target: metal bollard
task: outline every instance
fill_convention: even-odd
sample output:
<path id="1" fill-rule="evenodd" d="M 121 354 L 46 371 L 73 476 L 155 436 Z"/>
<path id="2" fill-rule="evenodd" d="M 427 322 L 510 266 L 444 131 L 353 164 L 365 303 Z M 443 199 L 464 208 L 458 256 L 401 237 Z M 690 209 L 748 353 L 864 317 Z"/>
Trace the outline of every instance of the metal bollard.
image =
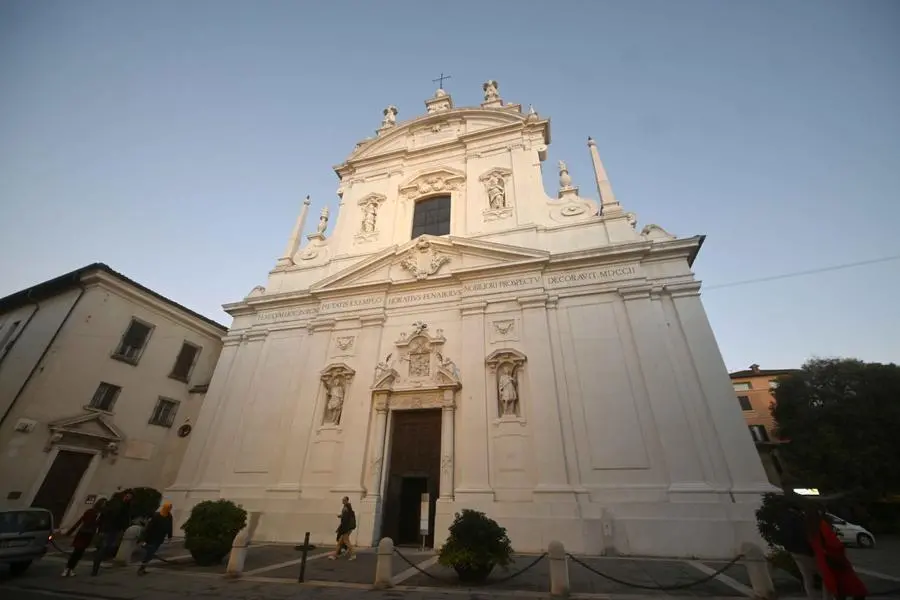
<path id="1" fill-rule="evenodd" d="M 126 529 L 120 544 L 114 560 L 114 564 L 121 565 L 126 565 L 130 564 L 137 542 L 143 528 L 138 525 L 132 525 Z"/>
<path id="2" fill-rule="evenodd" d="M 762 549 L 757 545 L 746 541 L 741 547 L 741 553 L 744 557 L 743 561 L 747 569 L 748 575 L 754 595 L 754 598 L 758 600 L 774 600 L 775 596 L 775 591 L 769 568 L 768 562 Z"/>
<path id="3" fill-rule="evenodd" d="M 375 574 L 374 589 L 384 589 L 393 587 L 393 581 L 392 560 L 394 548 L 394 544 L 391 538 L 384 537 L 379 541 L 377 552 L 377 560 Z"/>
<path id="4" fill-rule="evenodd" d="M 246 526 L 238 532 L 233 541 L 225 576 L 227 578 L 240 578 L 244 569 L 250 539 L 248 526 Z"/>
<path id="5" fill-rule="evenodd" d="M 305 580 L 305 573 L 307 561 L 307 557 L 309 549 L 311 548 L 309 543 L 310 533 L 305 531 L 304 542 L 301 548 L 301 552 L 300 572 L 298 578 L 298 583 L 303 583 Z"/>
<path id="6" fill-rule="evenodd" d="M 570 590 L 570 585 L 567 559 L 564 546 L 560 541 L 551 541 L 548 548 L 549 567 L 550 575 L 550 593 L 552 597 L 560 597 L 565 598 L 569 596 Z"/>

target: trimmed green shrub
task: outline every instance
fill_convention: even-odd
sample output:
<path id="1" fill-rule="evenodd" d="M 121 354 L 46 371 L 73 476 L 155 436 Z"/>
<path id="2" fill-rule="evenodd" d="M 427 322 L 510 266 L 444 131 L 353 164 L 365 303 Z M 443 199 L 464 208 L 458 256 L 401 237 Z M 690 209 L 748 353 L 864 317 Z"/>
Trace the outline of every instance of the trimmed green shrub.
<path id="1" fill-rule="evenodd" d="M 241 507 L 230 501 L 222 499 L 215 501 L 204 501 L 194 506 L 188 519 L 181 527 L 185 532 L 185 548 L 190 551 L 196 562 L 201 565 L 219 564 L 230 551 L 234 537 L 247 523 L 247 512 Z"/>

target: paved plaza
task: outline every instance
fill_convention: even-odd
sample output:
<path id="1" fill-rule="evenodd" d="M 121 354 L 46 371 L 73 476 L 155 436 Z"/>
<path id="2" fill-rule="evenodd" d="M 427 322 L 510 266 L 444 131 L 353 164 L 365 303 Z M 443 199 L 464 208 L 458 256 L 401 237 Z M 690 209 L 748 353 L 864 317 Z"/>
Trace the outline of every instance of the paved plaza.
<path id="1" fill-rule="evenodd" d="M 364 597 L 373 599 L 514 598 L 549 598 L 549 559 L 531 555 L 517 555 L 507 571 L 496 569 L 486 586 L 460 587 L 452 570 L 439 566 L 432 551 L 400 548 L 408 563 L 395 554 L 393 561 L 394 588 L 383 591 L 372 591 L 376 559 L 374 549 L 361 550 L 356 561 L 326 559 L 330 549 L 316 549 L 308 554 L 304 583 L 299 583 L 301 555 L 292 545 L 256 544 L 249 549 L 243 576 L 237 581 L 225 577 L 226 563 L 205 568 L 195 565 L 179 541 L 164 546 L 148 575 L 138 578 L 135 565 L 127 567 L 105 566 L 98 577 L 89 577 L 91 554 L 80 563 L 77 578 L 61 578 L 65 555 L 56 551 L 37 563 L 22 577 L 12 578 L 0 573 L 0 595 L 6 600 L 34 600 L 51 597 L 90 600 L 165 600 L 195 596 L 244 600 L 293 598 L 330 599 Z M 665 597 L 742 598 L 753 596 L 745 567 L 738 562 L 717 575 L 727 562 L 642 558 L 577 557 L 579 562 L 569 560 L 572 597 L 634 600 Z M 900 592 L 882 596 L 878 593 L 900 588 L 900 540 L 883 540 L 875 550 L 849 550 L 852 559 L 875 597 L 900 598 Z M 779 597 L 802 597 L 800 585 L 784 572 L 776 571 L 773 575 Z M 685 587 L 703 578 L 707 581 Z M 537 561 L 531 568 L 514 575 Z"/>

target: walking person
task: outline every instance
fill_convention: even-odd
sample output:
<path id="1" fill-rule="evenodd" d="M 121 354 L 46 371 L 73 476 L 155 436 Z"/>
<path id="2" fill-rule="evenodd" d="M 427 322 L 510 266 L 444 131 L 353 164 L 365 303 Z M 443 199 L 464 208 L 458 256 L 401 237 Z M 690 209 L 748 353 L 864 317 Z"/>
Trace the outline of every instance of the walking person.
<path id="1" fill-rule="evenodd" d="M 161 546 L 167 539 L 171 540 L 173 533 L 173 519 L 171 513 L 172 507 L 171 503 L 165 502 L 158 511 L 151 516 L 142 533 L 141 537 L 144 547 L 144 557 L 142 562 L 138 569 L 138 574 L 143 575 L 147 573 L 146 569 L 148 564 L 152 559 Z"/>
<path id="2" fill-rule="evenodd" d="M 337 545 L 334 553 L 329 556 L 329 560 L 335 560 L 339 557 L 342 545 L 346 547 L 348 556 L 348 560 L 356 560 L 355 550 L 350 540 L 350 536 L 357 526 L 355 513 L 350 502 L 349 497 L 345 496 L 342 500 L 342 510 L 338 517 L 340 520 L 337 530 Z"/>
<path id="3" fill-rule="evenodd" d="M 818 569 L 813 549 L 808 536 L 803 512 L 798 505 L 791 504 L 783 513 L 779 522 L 780 544 L 792 557 L 800 572 L 805 593 L 808 600 L 816 600 L 815 577 L 818 573 Z"/>
<path id="4" fill-rule="evenodd" d="M 99 574 L 101 563 L 108 555 L 114 552 L 125 530 L 131 525 L 133 518 L 133 493 L 127 489 L 119 501 L 114 499 L 106 503 L 105 510 L 101 513 L 99 521 L 99 538 L 93 562 L 91 575 L 95 576 Z"/>
<path id="5" fill-rule="evenodd" d="M 849 597 L 855 600 L 864 600 L 868 593 L 866 586 L 856 574 L 847 556 L 844 545 L 833 531 L 831 526 L 824 518 L 821 511 L 816 509 L 812 509 L 807 512 L 807 532 L 823 582 L 823 595 L 826 599 L 845 600 Z"/>
<path id="6" fill-rule="evenodd" d="M 97 533 L 100 515 L 107 501 L 101 498 L 96 501 L 92 507 L 86 510 L 75 524 L 65 533 L 66 537 L 76 534 L 72 542 L 72 550 L 62 574 L 63 577 L 70 577 L 75 575 L 75 569 Z"/>

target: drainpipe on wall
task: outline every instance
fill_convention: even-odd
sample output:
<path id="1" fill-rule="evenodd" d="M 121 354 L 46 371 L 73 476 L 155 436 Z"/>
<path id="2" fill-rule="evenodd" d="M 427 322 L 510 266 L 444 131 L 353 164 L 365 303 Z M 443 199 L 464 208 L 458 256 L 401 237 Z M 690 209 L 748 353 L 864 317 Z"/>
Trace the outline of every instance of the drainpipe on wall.
<path id="1" fill-rule="evenodd" d="M 86 291 L 85 287 L 82 283 L 78 283 L 80 290 L 78 295 L 58 327 L 44 349 L 7 409 L 0 419 L 0 425 L 2 425 L 12 411 L 18 400 L 23 393 L 31 379 L 40 367 L 43 361 L 69 318 Z M 37 311 L 36 309 L 26 323 L 26 326 Z M 24 332 L 24 327 L 20 334 Z"/>
<path id="2" fill-rule="evenodd" d="M 15 337 L 9 340 L 6 347 L 10 350 L 6 352 L 4 348 L 0 348 L 0 366 L 10 352 L 18 339 L 19 339 L 35 315 L 40 309 L 40 303 L 30 298 L 32 297 L 33 290 L 29 290 L 27 296 L 30 301 L 34 304 L 34 309 L 27 319 L 24 325 L 16 333 Z"/>

